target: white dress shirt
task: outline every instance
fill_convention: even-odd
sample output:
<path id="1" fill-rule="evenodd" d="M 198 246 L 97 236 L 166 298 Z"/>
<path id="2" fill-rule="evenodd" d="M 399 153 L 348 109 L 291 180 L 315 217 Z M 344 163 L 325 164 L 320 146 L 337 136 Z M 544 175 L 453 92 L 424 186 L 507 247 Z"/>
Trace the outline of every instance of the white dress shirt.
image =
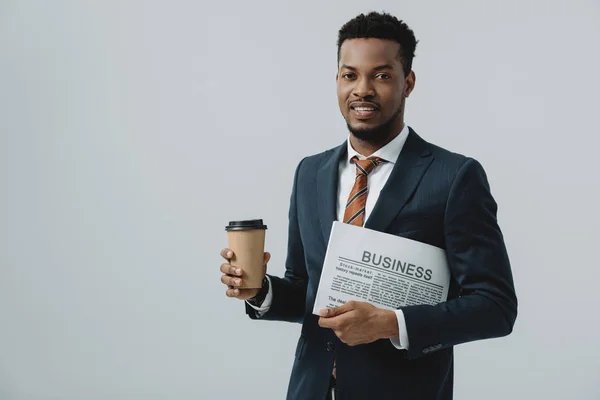
<path id="1" fill-rule="evenodd" d="M 387 161 L 377 166 L 368 176 L 367 182 L 368 188 L 368 192 L 365 209 L 365 214 L 364 221 L 367 221 L 379 197 L 380 193 L 388 179 L 404 145 L 408 136 L 409 130 L 406 123 L 400 134 L 386 145 L 375 152 L 369 157 L 379 157 Z M 347 140 L 347 156 L 341 159 L 339 163 L 338 172 L 337 208 L 337 221 L 343 221 L 346 202 L 356 179 L 356 165 L 350 161 L 355 155 L 362 160 L 368 158 L 356 152 L 352 146 L 349 137 Z M 391 343 L 398 349 L 409 349 L 409 343 L 404 316 L 402 310 L 395 310 L 400 333 L 399 337 L 390 338 Z M 260 316 L 264 315 L 269 309 L 272 303 L 273 297 L 272 292 L 270 288 L 260 308 L 249 302 L 247 303 L 255 309 Z M 269 279 L 269 289 L 271 283 Z"/>

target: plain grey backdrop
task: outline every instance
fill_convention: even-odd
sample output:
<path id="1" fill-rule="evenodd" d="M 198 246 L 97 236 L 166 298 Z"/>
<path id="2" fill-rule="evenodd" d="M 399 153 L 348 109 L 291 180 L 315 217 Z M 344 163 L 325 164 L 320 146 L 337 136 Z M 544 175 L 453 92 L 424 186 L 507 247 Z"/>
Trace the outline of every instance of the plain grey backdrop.
<path id="1" fill-rule="evenodd" d="M 287 234 L 287 211 L 294 169 L 301 158 L 343 143 L 347 134 L 335 95 L 336 33 L 343 23 L 364 11 L 389 11 L 412 26 L 419 41 L 414 66 L 418 83 L 407 104 L 406 121 L 426 140 L 478 159 L 487 170 L 512 263 L 520 309 L 513 335 L 507 337 L 456 347 L 455 398 L 460 399 L 600 399 L 600 321 L 598 244 L 600 188 L 598 153 L 600 6 L 599 1 L 301 1 L 46 1 L 0 0 L 0 400 L 201 399 L 243 398 L 277 400 L 284 398 L 300 325 L 249 321 L 239 301 L 226 298 L 220 280 L 218 251 L 227 245 L 224 227 L 233 218 L 263 218 L 268 225 L 267 248 L 273 255 L 268 271 L 283 274 Z"/>

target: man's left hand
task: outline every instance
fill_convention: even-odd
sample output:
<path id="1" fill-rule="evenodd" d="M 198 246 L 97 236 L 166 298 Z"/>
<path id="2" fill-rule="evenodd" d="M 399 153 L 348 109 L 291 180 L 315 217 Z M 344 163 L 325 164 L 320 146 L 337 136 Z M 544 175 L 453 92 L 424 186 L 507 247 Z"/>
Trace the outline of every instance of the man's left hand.
<path id="1" fill-rule="evenodd" d="M 379 339 L 394 337 L 399 335 L 397 317 L 393 311 L 380 309 L 368 303 L 363 302 L 350 301 L 340 307 L 322 310 L 320 313 L 319 325 L 324 328 L 328 328 L 332 329 L 338 338 L 347 345 L 352 346 L 374 342 Z"/>

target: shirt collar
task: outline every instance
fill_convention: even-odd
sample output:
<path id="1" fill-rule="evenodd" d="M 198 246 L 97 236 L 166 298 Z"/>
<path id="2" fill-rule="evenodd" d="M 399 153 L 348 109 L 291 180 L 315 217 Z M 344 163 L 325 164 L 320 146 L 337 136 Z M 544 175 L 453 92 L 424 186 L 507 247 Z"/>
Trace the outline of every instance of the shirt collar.
<path id="1" fill-rule="evenodd" d="M 399 156 L 408 136 L 409 130 L 407 124 L 404 124 L 402 131 L 394 139 L 371 155 L 370 157 L 379 157 L 390 163 L 394 164 Z M 349 163 L 355 155 L 361 160 L 368 158 L 355 151 L 350 142 L 350 137 L 347 138 L 347 159 Z"/>

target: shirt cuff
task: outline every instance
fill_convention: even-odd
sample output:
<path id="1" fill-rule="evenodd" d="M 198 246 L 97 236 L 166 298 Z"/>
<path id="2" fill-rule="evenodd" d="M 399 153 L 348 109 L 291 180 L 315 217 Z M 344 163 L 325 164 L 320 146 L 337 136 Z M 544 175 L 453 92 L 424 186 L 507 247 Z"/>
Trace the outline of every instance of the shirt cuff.
<path id="1" fill-rule="evenodd" d="M 267 274 L 266 279 L 268 280 L 268 284 L 269 286 L 263 302 L 261 306 L 260 307 L 247 300 L 246 299 L 246 303 L 254 309 L 256 310 L 256 313 L 258 317 L 262 317 L 270 308 L 272 303 L 272 298 L 273 298 L 271 282 L 269 277 Z"/>
<path id="2" fill-rule="evenodd" d="M 394 310 L 396 315 L 399 328 L 399 337 L 390 338 L 391 343 L 399 350 L 409 350 L 409 341 L 407 333 L 405 318 L 402 310 Z"/>

